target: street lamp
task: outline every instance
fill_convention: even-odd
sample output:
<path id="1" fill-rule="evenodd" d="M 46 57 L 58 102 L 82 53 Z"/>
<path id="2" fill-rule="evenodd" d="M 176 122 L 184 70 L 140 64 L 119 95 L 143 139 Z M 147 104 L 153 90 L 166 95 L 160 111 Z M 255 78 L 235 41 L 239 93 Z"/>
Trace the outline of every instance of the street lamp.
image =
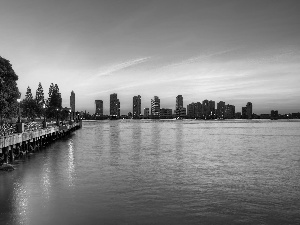
<path id="1" fill-rule="evenodd" d="M 57 113 L 57 124 L 59 127 L 59 123 L 58 112 L 59 109 L 58 108 L 56 109 Z"/>
<path id="2" fill-rule="evenodd" d="M 46 114 L 45 110 L 46 106 L 44 102 L 43 106 L 44 118 L 43 124 L 43 128 L 46 128 Z"/>
<path id="3" fill-rule="evenodd" d="M 70 122 L 71 120 L 71 109 L 69 110 L 70 116 Z"/>
<path id="4" fill-rule="evenodd" d="M 17 123 L 20 123 L 21 122 L 20 117 L 20 103 L 21 99 L 19 99 L 21 98 L 17 99 L 18 105 L 18 118 Z"/>

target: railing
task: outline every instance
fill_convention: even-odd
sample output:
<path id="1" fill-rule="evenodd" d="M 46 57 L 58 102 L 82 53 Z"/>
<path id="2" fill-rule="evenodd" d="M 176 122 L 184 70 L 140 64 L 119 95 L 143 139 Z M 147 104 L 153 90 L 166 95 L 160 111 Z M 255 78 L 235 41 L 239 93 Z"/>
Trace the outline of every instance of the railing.
<path id="1" fill-rule="evenodd" d="M 14 123 L 5 123 L 2 125 L 0 125 L 0 137 L 3 136 L 11 135 L 12 134 L 17 133 L 16 124 Z M 43 123 L 39 122 L 27 122 L 25 123 L 24 124 L 24 132 L 32 131 L 36 130 L 44 128 L 43 127 Z M 49 121 L 51 122 L 47 122 L 47 127 L 57 127 L 57 122 L 55 121 Z M 60 126 L 65 125 L 69 125 L 70 123 L 70 121 L 60 121 Z M 73 123 L 72 121 L 71 123 Z"/>

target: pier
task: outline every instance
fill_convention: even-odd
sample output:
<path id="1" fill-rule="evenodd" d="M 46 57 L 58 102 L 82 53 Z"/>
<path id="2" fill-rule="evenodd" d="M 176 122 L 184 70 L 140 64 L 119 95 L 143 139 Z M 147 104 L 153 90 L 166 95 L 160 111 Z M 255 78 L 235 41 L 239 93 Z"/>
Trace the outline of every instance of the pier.
<path id="1" fill-rule="evenodd" d="M 22 128 L 20 133 L 15 133 L 3 136 L 0 136 L 0 156 L 2 159 L 0 163 L 0 170 L 1 168 L 1 164 L 13 163 L 16 157 L 20 157 L 29 153 L 32 153 L 41 148 L 44 147 L 58 139 L 68 135 L 72 132 L 82 127 L 82 120 L 71 122 L 68 124 L 58 126 L 46 127 L 45 128 L 22 132 Z"/>

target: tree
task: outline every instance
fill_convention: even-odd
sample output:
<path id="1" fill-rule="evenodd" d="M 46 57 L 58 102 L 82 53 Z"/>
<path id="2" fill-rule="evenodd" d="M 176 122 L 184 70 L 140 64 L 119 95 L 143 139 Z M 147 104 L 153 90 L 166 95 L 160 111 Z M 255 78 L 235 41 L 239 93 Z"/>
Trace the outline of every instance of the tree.
<path id="1" fill-rule="evenodd" d="M 21 102 L 21 106 L 23 110 L 22 115 L 24 117 L 31 118 L 29 119 L 34 119 L 36 116 L 36 110 L 37 108 L 36 101 L 37 100 L 33 99 L 33 96 L 30 88 L 29 85 L 26 92 L 25 99 Z"/>
<path id="2" fill-rule="evenodd" d="M 0 56 L 0 119 L 2 123 L 2 118 L 10 118 L 16 116 L 18 108 L 18 104 L 17 100 L 20 96 L 20 94 L 16 81 L 18 80 L 18 76 L 17 76 L 12 68 L 12 66 L 9 61 L 5 59 Z"/>
<path id="3" fill-rule="evenodd" d="M 45 104 L 44 95 L 43 87 L 42 86 L 40 81 L 37 89 L 36 92 L 36 99 L 35 97 L 36 105 L 36 111 L 37 117 L 41 118 L 41 116 L 42 116 L 44 112 L 43 111 L 43 105 Z"/>
<path id="4" fill-rule="evenodd" d="M 56 118 L 58 112 L 56 111 L 59 110 L 62 108 L 62 101 L 61 94 L 59 91 L 58 85 L 56 84 L 51 83 L 50 87 L 49 88 L 49 96 L 47 102 L 47 117 L 50 118 Z"/>

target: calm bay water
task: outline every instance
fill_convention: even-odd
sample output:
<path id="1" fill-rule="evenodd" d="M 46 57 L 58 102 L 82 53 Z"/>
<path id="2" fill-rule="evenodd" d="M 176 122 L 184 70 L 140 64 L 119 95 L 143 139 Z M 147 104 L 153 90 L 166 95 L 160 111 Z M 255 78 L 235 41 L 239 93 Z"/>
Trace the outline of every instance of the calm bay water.
<path id="1" fill-rule="evenodd" d="M 84 122 L 82 129 L 78 130 L 70 136 L 57 142 L 25 159 L 16 162 L 16 170 L 9 172 L 0 172 L 0 224 L 210 224 L 300 224 L 300 121 L 192 121 L 186 120 L 180 121 L 121 120 L 109 121 Z"/>

